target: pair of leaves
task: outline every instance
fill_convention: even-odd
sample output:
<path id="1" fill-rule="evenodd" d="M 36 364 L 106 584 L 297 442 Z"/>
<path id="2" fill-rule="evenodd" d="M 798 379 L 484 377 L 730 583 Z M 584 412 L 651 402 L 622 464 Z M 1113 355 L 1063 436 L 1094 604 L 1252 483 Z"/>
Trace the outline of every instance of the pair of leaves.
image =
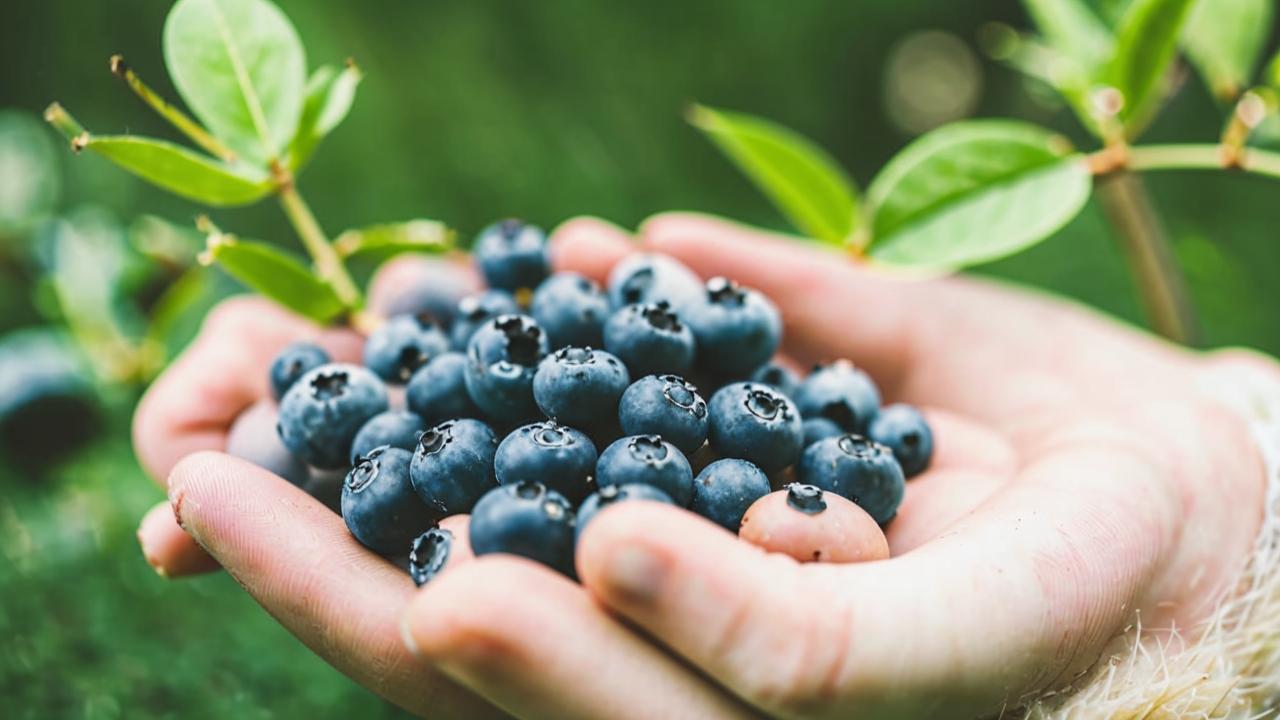
<path id="1" fill-rule="evenodd" d="M 322 324 L 338 319 L 350 310 L 333 289 L 297 257 L 265 243 L 242 240 L 215 230 L 209 234 L 206 251 L 201 255 L 201 262 L 206 265 L 215 263 L 246 286 L 308 318 Z M 380 262 L 402 253 L 440 253 L 452 247 L 453 235 L 442 223 L 428 220 L 413 220 L 403 223 L 384 224 L 345 232 L 336 240 L 336 248 L 345 260 L 367 257 Z"/>
<path id="2" fill-rule="evenodd" d="M 1081 155 L 1071 153 L 1064 140 L 1045 130 L 1014 121 L 974 121 L 957 123 L 935 130 L 906 147 L 874 179 L 868 191 L 867 212 L 860 212 L 857 190 L 836 162 L 815 144 L 778 125 L 754 117 L 701 107 L 694 109 L 694 123 L 706 132 L 802 233 L 831 245 L 854 242 L 873 258 L 892 265 L 946 270 L 993 260 L 1018 251 L 1045 239 L 1080 212 L 1091 191 L 1091 176 Z"/>

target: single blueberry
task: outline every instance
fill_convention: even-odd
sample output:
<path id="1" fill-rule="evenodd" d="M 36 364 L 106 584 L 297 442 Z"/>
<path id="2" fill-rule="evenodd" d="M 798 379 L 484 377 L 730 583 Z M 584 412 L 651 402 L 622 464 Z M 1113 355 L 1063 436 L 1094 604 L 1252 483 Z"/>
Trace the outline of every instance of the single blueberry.
<path id="1" fill-rule="evenodd" d="M 471 291 L 471 286 L 465 274 L 460 272 L 450 263 L 423 261 L 412 266 L 412 282 L 382 283 L 375 284 L 375 294 L 371 295 L 369 304 L 385 317 L 393 317 L 399 315 L 427 315 L 446 333 L 452 329 L 459 301 Z"/>
<path id="2" fill-rule="evenodd" d="M 864 432 L 880 405 L 880 394 L 875 384 L 868 375 L 855 367 L 848 360 L 840 360 L 824 366 L 817 367 L 797 388 L 794 400 L 804 418 L 824 417 L 834 422 L 847 432 Z"/>
<path id="3" fill-rule="evenodd" d="M 655 435 L 622 437 L 612 443 L 600 454 L 596 470 L 596 485 L 602 489 L 607 486 L 640 483 L 654 486 L 666 493 L 681 507 L 688 507 L 692 499 L 692 470 L 687 458 L 672 444 Z"/>
<path id="4" fill-rule="evenodd" d="M 385 384 L 367 368 L 346 364 L 326 364 L 309 371 L 293 385 L 281 400 L 277 430 L 285 446 L 295 455 L 312 466 L 326 470 L 347 467 L 354 436 L 368 420 L 388 409 L 389 399 Z"/>
<path id="5" fill-rule="evenodd" d="M 269 377 L 273 397 L 279 401 L 292 385 L 305 374 L 316 367 L 330 363 L 331 359 L 327 352 L 315 344 L 307 342 L 298 342 L 288 346 L 277 355 L 270 366 Z"/>
<path id="6" fill-rule="evenodd" d="M 797 467 L 797 475 L 800 482 L 840 495 L 856 503 L 883 526 L 893 519 L 903 499 L 905 487 L 902 469 L 889 448 L 858 435 L 849 434 L 819 441 L 806 449 Z"/>
<path id="7" fill-rule="evenodd" d="M 348 529 L 362 544 L 383 555 L 403 554 L 414 538 L 435 524 L 440 517 L 436 510 L 427 506 L 415 492 L 410 479 L 411 453 L 398 448 L 382 447 L 370 451 L 347 476 L 342 490 L 341 512 Z"/>
<path id="8" fill-rule="evenodd" d="M 477 502 L 470 518 L 470 542 L 476 557 L 496 552 L 513 554 L 539 562 L 570 577 L 574 577 L 573 554 L 575 531 L 575 515 L 568 501 L 558 493 L 535 482 L 521 482 L 494 488 Z"/>
<path id="9" fill-rule="evenodd" d="M 828 418 L 822 417 L 814 417 L 803 420 L 803 426 L 804 448 L 828 437 L 836 437 L 845 434 L 845 430 Z"/>
<path id="10" fill-rule="evenodd" d="M 669 256 L 642 253 L 630 256 L 616 264 L 609 277 L 607 285 L 610 302 L 615 310 L 627 305 L 666 302 L 672 308 L 682 308 L 685 304 L 701 299 L 704 284 L 689 268 Z"/>
<path id="11" fill-rule="evenodd" d="M 626 367 L 619 358 L 608 352 L 578 347 L 565 347 L 544 358 L 539 365 L 533 380 L 534 400 L 545 415 L 558 421 L 572 426 L 586 428 L 612 424 L 617 416 L 619 399 L 631 380 Z"/>
<path id="12" fill-rule="evenodd" d="M 576 539 L 580 539 L 583 531 L 590 521 L 604 508 L 622 501 L 640 500 L 658 502 L 672 505 L 676 504 L 667 493 L 652 485 L 638 483 L 623 485 L 609 485 L 601 488 L 584 500 L 577 512 L 577 520 Z"/>
<path id="13" fill-rule="evenodd" d="M 454 536 L 450 530 L 434 526 L 413 540 L 409 556 L 409 573 L 416 586 L 421 587 L 431 580 L 446 566 L 453 546 Z"/>
<path id="14" fill-rule="evenodd" d="M 406 404 L 409 409 L 420 416 L 426 424 L 435 424 L 449 419 L 478 418 L 481 414 L 467 391 L 465 380 L 467 357 L 461 352 L 449 352 L 438 356 L 414 373 L 406 389 Z"/>
<path id="15" fill-rule="evenodd" d="M 507 291 L 490 289 L 476 294 L 466 296 L 459 301 L 454 315 L 455 319 L 451 334 L 452 345 L 455 350 L 465 353 L 470 339 L 475 332 L 494 318 L 504 315 L 519 314 L 519 307 L 513 295 Z"/>
<path id="16" fill-rule="evenodd" d="M 498 445 L 495 457 L 495 474 L 499 484 L 510 485 L 526 481 L 537 482 L 561 494 L 572 503 L 577 504 L 590 492 L 597 459 L 596 449 L 586 434 L 551 420 L 522 426 L 511 433 Z"/>
<path id="17" fill-rule="evenodd" d="M 687 455 L 696 452 L 705 442 L 708 431 L 708 406 L 693 385 L 676 375 L 649 375 L 635 382 L 623 394 L 617 410 L 622 431 L 628 435 L 659 435 Z"/>
<path id="18" fill-rule="evenodd" d="M 373 449 L 383 446 L 390 446 L 412 452 L 417 446 L 418 437 L 426 426 L 424 420 L 416 414 L 404 411 L 388 411 L 372 417 L 360 428 L 353 441 L 351 451 L 351 464 L 356 464 Z"/>
<path id="19" fill-rule="evenodd" d="M 743 517 L 752 504 L 771 491 L 769 479 L 760 468 L 748 461 L 730 458 L 715 461 L 702 470 L 694 480 L 691 510 L 734 533 L 738 532 Z"/>
<path id="20" fill-rule="evenodd" d="M 533 295 L 530 307 L 530 313 L 548 335 L 550 347 L 556 349 L 568 346 L 590 347 L 601 347 L 603 343 L 603 326 L 611 311 L 607 298 L 596 283 L 576 273 L 562 272 L 553 275 L 539 285 Z"/>
<path id="21" fill-rule="evenodd" d="M 827 506 L 822 489 L 815 486 L 798 483 L 791 483 L 786 486 L 787 493 L 786 503 L 790 508 L 807 515 L 816 515 L 826 510 Z"/>
<path id="22" fill-rule="evenodd" d="M 663 373 L 682 373 L 691 368 L 695 358 L 695 341 L 692 333 L 666 302 L 652 304 L 630 305 L 616 311 L 604 325 L 604 347 L 623 361 L 634 376 Z"/>
<path id="23" fill-rule="evenodd" d="M 871 439 L 889 447 L 900 464 L 906 477 L 911 479 L 928 468 L 933 453 L 933 439 L 931 429 L 922 414 L 915 407 L 904 404 L 894 404 L 881 409 L 870 424 L 868 434 Z"/>
<path id="24" fill-rule="evenodd" d="M 747 382 L 729 384 L 715 393 L 709 403 L 709 439 L 712 447 L 723 457 L 744 459 L 752 462 L 766 472 L 773 472 L 789 466 L 798 459 L 803 448 L 803 428 L 800 414 L 790 399 L 768 386 Z"/>
<path id="25" fill-rule="evenodd" d="M 706 372 L 732 377 L 744 377 L 772 357 L 780 344 L 782 331 L 781 317 L 775 305 L 760 292 L 742 287 L 721 276 L 707 282 L 704 301 L 688 304 L 682 308 L 682 317 L 693 333 L 697 346 L 699 367 Z"/>
<path id="26" fill-rule="evenodd" d="M 449 340 L 428 315 L 400 315 L 389 319 L 369 336 L 365 344 L 363 356 L 364 364 L 380 376 L 385 382 L 401 385 L 406 384 L 414 372 L 434 358 L 448 351 L 450 347 Z"/>
<path id="27" fill-rule="evenodd" d="M 545 334 L 532 318 L 521 315 L 504 315 L 492 320 L 474 334 L 468 346 L 465 382 L 469 394 L 475 404 L 495 423 L 507 426 L 529 420 L 539 415 L 534 399 L 532 385 L 537 366 L 547 353 L 548 347 Z"/>
<path id="28" fill-rule="evenodd" d="M 494 469 L 494 458 L 497 446 L 497 439 L 492 429 L 482 421 L 471 419 L 457 419 L 439 423 L 422 434 L 413 455 L 410 473 L 413 486 L 424 502 L 440 511 L 442 516 L 467 513 L 481 496 L 496 484 Z"/>
<path id="29" fill-rule="evenodd" d="M 310 478 L 310 472 L 306 464 L 291 453 L 275 430 L 277 415 L 274 403 L 264 398 L 244 411 L 233 421 L 227 434 L 226 453 L 252 463 L 300 487 L 306 486 Z"/>
<path id="30" fill-rule="evenodd" d="M 516 219 L 508 219 L 493 224 L 482 230 L 475 241 L 472 252 L 476 262 L 489 287 L 511 291 L 534 288 L 550 274 L 550 263 L 546 235 L 541 228 Z"/>
<path id="31" fill-rule="evenodd" d="M 786 367 L 775 362 L 769 362 L 756 369 L 747 380 L 754 382 L 771 386 L 788 397 L 794 398 L 795 392 L 798 388 L 800 380 L 796 373 Z"/>

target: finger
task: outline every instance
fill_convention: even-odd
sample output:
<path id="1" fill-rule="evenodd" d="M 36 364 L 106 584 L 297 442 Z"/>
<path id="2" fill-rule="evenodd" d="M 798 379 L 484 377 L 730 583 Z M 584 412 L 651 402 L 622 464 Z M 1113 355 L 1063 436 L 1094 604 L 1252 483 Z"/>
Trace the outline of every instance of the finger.
<path id="1" fill-rule="evenodd" d="M 180 523 L 276 619 L 316 653 L 361 684 L 413 712 L 434 717 L 496 717 L 499 713 L 406 651 L 399 634 L 399 618 L 415 591 L 408 575 L 359 546 L 339 518 L 297 488 L 247 462 L 217 453 L 196 453 L 177 464 L 170 478 L 170 500 Z"/>
<path id="2" fill-rule="evenodd" d="M 567 221 L 554 230 L 550 240 L 553 264 L 557 270 L 577 272 L 602 284 L 607 280 L 610 271 L 619 260 L 637 249 L 628 232 L 617 226 L 597 218 L 581 217 Z"/>
<path id="3" fill-rule="evenodd" d="M 737 718 L 747 716 L 739 704 L 607 615 L 580 587 L 562 577 L 521 558 L 497 555 L 481 558 L 442 574 L 414 599 L 404 620 L 406 635 L 418 652 L 468 687 L 521 718 Z"/>
<path id="4" fill-rule="evenodd" d="M 351 360 L 360 356 L 361 340 L 352 330 L 322 329 L 266 300 L 239 296 L 223 302 L 207 317 L 199 336 L 148 390 L 135 413 L 133 427 L 134 445 L 142 466 L 154 479 L 163 480 L 178 460 L 195 451 L 224 449 L 230 423 L 249 405 L 268 395 L 268 368 L 276 353 L 292 342 L 309 339 L 318 343 L 337 360 Z"/>
<path id="5" fill-rule="evenodd" d="M 153 507 L 144 517 L 137 531 L 137 537 L 145 559 L 162 577 L 175 578 L 204 573 L 218 569 L 217 561 L 201 548 L 177 523 L 170 503 L 166 500 Z"/>
<path id="6" fill-rule="evenodd" d="M 958 276 L 924 280 L 860 266 L 835 252 L 707 216 L 684 214 L 660 215 L 645 222 L 638 233 L 645 248 L 673 255 L 702 275 L 725 275 L 762 291 L 780 307 L 785 325 L 784 350 L 806 364 L 847 357 L 873 374 L 889 398 L 942 407 L 987 421 L 1003 430 L 1008 418 L 1025 416 L 1028 408 L 1075 408 L 1085 396 L 1098 405 L 1122 407 L 1162 384 L 1177 382 L 1187 356 L 1077 305 Z M 1137 378 L 1125 388 L 1116 388 L 1114 379 L 1121 374 Z"/>

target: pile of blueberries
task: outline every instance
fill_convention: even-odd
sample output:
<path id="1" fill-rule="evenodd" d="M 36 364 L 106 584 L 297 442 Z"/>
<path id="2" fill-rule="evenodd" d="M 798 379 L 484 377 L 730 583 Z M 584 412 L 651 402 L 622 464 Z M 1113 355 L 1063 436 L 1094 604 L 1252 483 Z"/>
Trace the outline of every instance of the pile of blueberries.
<path id="1" fill-rule="evenodd" d="M 573 576 L 575 539 L 603 506 L 635 498 L 677 505 L 737 533 L 748 507 L 784 484 L 798 500 L 833 492 L 856 503 L 883 527 L 893 519 L 903 498 L 905 479 L 924 471 L 932 456 L 932 433 L 919 412 L 906 404 L 881 408 L 879 391 L 868 376 L 843 359 L 817 368 L 803 380 L 773 359 L 781 340 L 781 315 L 768 297 L 721 277 L 704 282 L 672 257 L 634 254 L 614 267 L 606 289 L 575 273 L 551 273 L 546 234 L 535 226 L 508 219 L 483 230 L 473 246 L 473 258 L 490 289 L 452 302 L 427 302 L 422 312 L 392 316 L 367 338 L 362 365 L 335 363 L 317 346 L 303 342 L 286 348 L 271 365 L 270 382 L 279 402 L 278 437 L 294 458 L 317 469 L 347 472 L 341 491 L 340 512 L 358 542 L 385 556 L 407 560 L 418 585 L 430 579 L 447 561 L 454 538 L 439 522 L 449 516 L 470 513 L 469 540 L 474 554 L 513 552 Z"/>

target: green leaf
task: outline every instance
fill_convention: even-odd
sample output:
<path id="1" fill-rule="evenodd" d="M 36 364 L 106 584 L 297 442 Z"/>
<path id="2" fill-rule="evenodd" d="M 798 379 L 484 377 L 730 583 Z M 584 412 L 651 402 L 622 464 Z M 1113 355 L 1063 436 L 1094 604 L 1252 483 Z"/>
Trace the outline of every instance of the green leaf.
<path id="1" fill-rule="evenodd" d="M 0 114 L 0 236 L 12 233 L 17 234 L 27 230 L 52 211 L 58 199 L 61 181 L 56 150 L 47 130 L 33 115 L 17 110 L 2 110 Z"/>
<path id="2" fill-rule="evenodd" d="M 267 244 L 240 240 L 230 235 L 215 233 L 209 237 L 207 250 L 201 256 L 202 263 L 207 265 L 216 263 L 229 274 L 250 288 L 303 316 L 320 323 L 327 323 L 342 315 L 346 308 L 332 288 L 295 257 Z"/>
<path id="3" fill-rule="evenodd" d="M 173 82 L 188 105 L 209 130 L 246 161 L 262 166 L 281 155 L 296 132 L 302 107 L 305 78 L 305 59 L 302 44 L 289 19 L 274 5 L 266 0 L 178 0 L 168 15 L 164 30 L 164 54 Z"/>
<path id="4" fill-rule="evenodd" d="M 1273 12 L 1273 0 L 1198 0 L 1194 5 L 1182 35 L 1182 43 L 1188 57 L 1214 93 L 1222 98 L 1233 98 L 1246 87 L 1250 80 L 1271 28 Z"/>
<path id="5" fill-rule="evenodd" d="M 724 153 L 779 209 L 792 225 L 807 236 L 832 244 L 841 244 L 849 239 L 857 222 L 859 212 L 856 188 L 838 164 L 824 151 L 811 141 L 782 126 L 756 117 L 697 105 L 692 108 L 690 121 L 716 143 Z"/>
<path id="6" fill-rule="evenodd" d="M 1112 50 L 1113 38 L 1108 28 L 1083 0 L 1023 0 L 1023 4 L 1039 30 L 1051 46 L 1060 53 L 1075 60 L 1088 69 L 1096 68 L 1106 61 Z"/>
<path id="7" fill-rule="evenodd" d="M 438 254 L 453 248 L 455 239 L 453 231 L 441 222 L 423 219 L 416 219 L 401 223 L 381 224 L 359 229 L 344 231 L 335 241 L 335 248 L 342 258 L 358 257 L 382 261 L 403 253 L 425 253 Z"/>
<path id="8" fill-rule="evenodd" d="M 1088 198 L 1092 178 L 1081 155 L 1071 154 L 1065 140 L 1042 128 L 1014 121 L 982 120 L 954 123 L 927 134 L 903 149 L 877 176 L 868 190 L 868 203 L 873 211 L 871 256 L 889 264 L 950 269 L 992 260 L 1022 250 L 1048 237 L 1077 214 Z"/>
<path id="9" fill-rule="evenodd" d="M 1105 81 L 1120 91 L 1124 98 L 1124 105 L 1119 114 L 1130 136 L 1135 135 L 1150 120 L 1166 89 L 1166 75 L 1177 53 L 1179 37 L 1195 0 L 1133 0 L 1121 18 L 1117 27 L 1115 52 L 1105 74 Z"/>
<path id="10" fill-rule="evenodd" d="M 85 133 L 73 141 L 73 146 L 100 154 L 126 170 L 159 187 L 186 198 L 212 206 L 232 206 L 249 204 L 267 195 L 273 188 L 270 178 L 261 170 L 240 164 L 234 168 L 167 141 L 131 136 L 96 136 Z"/>
<path id="11" fill-rule="evenodd" d="M 344 120 L 353 103 L 356 89 L 362 78 L 362 74 L 354 64 L 349 63 L 340 73 L 332 66 L 322 66 L 314 71 L 307 83 L 306 99 L 297 131 L 292 141 L 289 152 L 289 166 L 296 171 L 306 164 L 321 140 Z"/>

